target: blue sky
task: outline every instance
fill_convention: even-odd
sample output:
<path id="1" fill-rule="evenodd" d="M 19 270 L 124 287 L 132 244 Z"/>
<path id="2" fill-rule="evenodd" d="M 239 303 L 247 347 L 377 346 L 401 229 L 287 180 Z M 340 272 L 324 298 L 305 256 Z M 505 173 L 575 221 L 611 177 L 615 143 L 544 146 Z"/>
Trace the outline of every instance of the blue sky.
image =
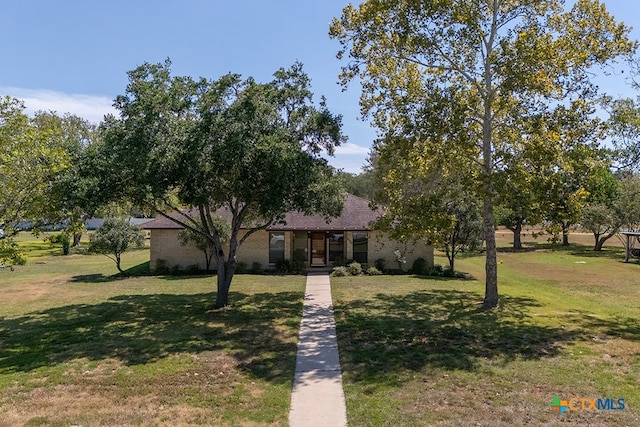
<path id="1" fill-rule="evenodd" d="M 330 110 L 344 116 L 344 132 L 350 139 L 329 162 L 349 172 L 360 172 L 376 132 L 359 118 L 359 87 L 356 83 L 344 93 L 336 82 L 341 64 L 335 57 L 340 44 L 328 38 L 328 26 L 333 17 L 339 16 L 347 0 L 184 0 L 176 1 L 110 0 L 106 1 L 74 0 L 55 1 L 47 0 L 4 0 L 0 12 L 0 26 L 3 42 L 0 46 L 0 95 L 10 95 L 23 99 L 30 110 L 44 109 L 77 114 L 97 123 L 111 109 L 111 101 L 126 88 L 126 72 L 145 62 L 160 62 L 170 57 L 174 74 L 214 79 L 228 72 L 238 73 L 267 82 L 275 70 L 300 60 L 311 79 L 316 99 L 325 94 Z M 605 3 L 615 17 L 634 27 L 633 37 L 640 38 L 640 8 L 636 0 L 610 0 Z M 599 85 L 615 96 L 634 96 L 624 81 L 627 74 L 604 77 Z"/>

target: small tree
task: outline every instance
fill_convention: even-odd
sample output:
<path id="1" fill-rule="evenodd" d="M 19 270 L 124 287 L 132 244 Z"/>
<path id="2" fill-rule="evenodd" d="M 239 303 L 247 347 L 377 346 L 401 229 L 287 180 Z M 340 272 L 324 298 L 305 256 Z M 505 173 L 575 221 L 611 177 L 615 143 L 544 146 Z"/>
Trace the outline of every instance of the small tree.
<path id="1" fill-rule="evenodd" d="M 480 204 L 474 197 L 469 194 L 462 193 L 455 195 L 456 197 L 448 201 L 444 204 L 443 209 L 449 216 L 451 220 L 450 227 L 442 230 L 440 239 L 442 242 L 442 247 L 446 255 L 449 262 L 449 269 L 451 272 L 455 271 L 455 258 L 458 253 L 465 250 L 475 250 L 482 246 L 483 237 L 482 218 L 482 213 Z"/>
<path id="2" fill-rule="evenodd" d="M 617 233 L 620 227 L 619 219 L 614 209 L 602 203 L 589 203 L 584 208 L 582 212 L 582 220 L 581 224 L 584 229 L 593 233 L 595 241 L 594 247 L 594 251 L 601 251 L 604 244 L 607 240 Z"/>
<path id="3" fill-rule="evenodd" d="M 139 248 L 144 246 L 144 234 L 140 228 L 122 219 L 114 218 L 108 218 L 98 230 L 90 238 L 89 251 L 106 255 L 115 262 L 118 270 L 121 274 L 125 272 L 121 269 L 121 255 L 132 245 Z"/>
<path id="4" fill-rule="evenodd" d="M 24 255 L 21 251 L 17 243 L 11 239 L 4 239 L 0 238 L 0 265 L 8 265 L 11 270 L 13 270 L 13 265 L 23 265 L 26 263 L 26 259 Z"/>

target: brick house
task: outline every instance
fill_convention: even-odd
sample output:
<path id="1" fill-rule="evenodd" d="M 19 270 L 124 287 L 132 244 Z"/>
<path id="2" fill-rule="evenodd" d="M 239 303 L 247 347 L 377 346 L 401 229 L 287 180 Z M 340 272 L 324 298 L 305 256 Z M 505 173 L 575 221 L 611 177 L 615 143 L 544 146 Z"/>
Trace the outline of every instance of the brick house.
<path id="1" fill-rule="evenodd" d="M 321 215 L 307 215 L 297 212 L 286 213 L 285 223 L 275 224 L 254 233 L 239 247 L 237 256 L 238 260 L 250 266 L 256 261 L 265 269 L 273 269 L 279 260 L 300 260 L 309 268 L 327 268 L 348 260 L 358 261 L 365 266 L 371 266 L 379 259 L 383 259 L 387 268 L 397 268 L 395 251 L 400 249 L 407 261 L 404 268 L 410 268 L 414 260 L 421 257 L 425 259 L 428 265 L 433 265 L 433 248 L 422 241 L 414 243 L 403 243 L 392 240 L 381 231 L 372 230 L 370 224 L 378 218 L 381 213 L 371 209 L 367 200 L 353 195 L 346 194 L 342 215 L 327 222 Z M 144 224 L 143 228 L 150 231 L 150 266 L 153 271 L 158 265 L 160 259 L 166 267 L 184 269 L 194 266 L 204 270 L 205 264 L 203 252 L 191 245 L 183 246 L 179 243 L 178 235 L 182 227 L 169 219 L 162 217 Z"/>

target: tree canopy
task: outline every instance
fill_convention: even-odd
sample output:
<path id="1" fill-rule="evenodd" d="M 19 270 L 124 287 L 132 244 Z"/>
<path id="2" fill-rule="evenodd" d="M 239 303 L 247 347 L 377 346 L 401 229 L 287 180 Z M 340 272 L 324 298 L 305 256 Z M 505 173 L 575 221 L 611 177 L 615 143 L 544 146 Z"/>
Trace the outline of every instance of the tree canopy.
<path id="1" fill-rule="evenodd" d="M 33 222 L 36 227 L 60 218 L 59 212 L 60 206 L 57 199 L 52 196 L 53 183 L 71 165 L 71 159 L 67 145 L 63 140 L 64 130 L 55 124 L 53 120 L 45 120 L 44 117 L 54 117 L 54 113 L 39 113 L 32 117 L 26 116 L 24 104 L 15 98 L 5 97 L 0 99 L 0 230 L 0 263 L 20 263 L 24 262 L 12 238 L 19 230 L 20 224 L 25 221 Z"/>
<path id="2" fill-rule="evenodd" d="M 461 166 L 475 176 L 473 189 L 483 202 L 483 220 L 486 251 L 485 308 L 498 306 L 498 288 L 494 218 L 494 205 L 499 189 L 496 175 L 508 165 L 507 159 L 522 144 L 539 144 L 542 150 L 559 151 L 569 140 L 549 133 L 549 138 L 528 138 L 526 134 L 514 138 L 513 131 L 522 128 L 522 123 L 536 115 L 552 116 L 555 109 L 587 108 L 596 100 L 598 88 L 589 81 L 593 68 L 607 64 L 619 57 L 632 55 L 637 45 L 628 39 L 629 28 L 616 22 L 598 0 L 578 0 L 566 11 L 561 0 L 538 0 L 525 2 L 510 0 L 467 1 L 463 0 L 441 0 L 426 2 L 411 0 L 368 0 L 357 6 L 345 6 L 341 17 L 332 22 L 330 34 L 343 45 L 337 56 L 350 59 L 340 75 L 344 85 L 357 78 L 362 84 L 361 106 L 364 115 L 372 118 L 374 125 L 380 129 L 383 145 L 408 144 L 427 156 L 419 168 L 433 171 Z M 407 158 L 397 149 L 397 167 L 402 168 Z"/>
<path id="3" fill-rule="evenodd" d="M 309 79 L 298 62 L 289 68 L 276 70 L 272 81 L 263 84 L 236 74 L 227 74 L 216 80 L 171 75 L 169 60 L 160 64 L 145 64 L 129 72 L 129 83 L 124 94 L 116 98 L 115 106 L 121 112 L 119 117 L 108 117 L 103 125 L 104 144 L 98 156 L 101 160 L 101 188 L 108 197 L 133 200 L 137 204 L 152 207 L 159 213 L 209 240 L 215 249 L 218 277 L 217 307 L 227 305 L 229 287 L 235 270 L 237 248 L 253 233 L 281 220 L 288 210 L 335 215 L 341 211 L 343 198 L 340 185 L 326 161 L 319 154 L 324 150 L 330 154 L 344 139 L 341 130 L 341 117 L 330 113 L 323 98 L 317 105 L 313 103 Z M 221 209 L 228 214 L 231 232 L 225 243 L 216 225 L 217 211 Z"/>

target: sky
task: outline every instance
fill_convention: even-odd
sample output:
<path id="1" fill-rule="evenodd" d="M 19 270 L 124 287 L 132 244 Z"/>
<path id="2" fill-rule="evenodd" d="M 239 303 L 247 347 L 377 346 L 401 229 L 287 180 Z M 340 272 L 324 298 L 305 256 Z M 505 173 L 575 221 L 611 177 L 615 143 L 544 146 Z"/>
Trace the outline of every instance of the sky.
<path id="1" fill-rule="evenodd" d="M 0 96 L 9 95 L 23 100 L 29 111 L 44 110 L 75 114 L 97 124 L 105 114 L 115 112 L 111 105 L 114 98 L 125 91 L 128 71 L 146 62 L 155 63 L 171 58 L 173 74 L 215 79 L 229 72 L 252 76 L 259 81 L 270 81 L 274 71 L 300 60 L 311 80 L 316 102 L 325 95 L 330 110 L 343 116 L 343 132 L 349 139 L 329 161 L 335 167 L 354 173 L 361 171 L 377 131 L 360 118 L 360 86 L 354 82 L 345 92 L 337 82 L 340 69 L 345 63 L 335 58 L 340 44 L 327 36 L 332 17 L 339 17 L 348 0 L 114 0 L 102 1 L 80 0 L 0 0 L 0 33 L 3 41 L 0 45 Z M 635 0 L 609 0 L 604 3 L 617 20 L 633 27 L 632 37 L 640 39 L 640 4 Z M 636 96 L 625 82 L 627 74 L 617 73 L 600 79 L 600 87 L 614 96 Z"/>

